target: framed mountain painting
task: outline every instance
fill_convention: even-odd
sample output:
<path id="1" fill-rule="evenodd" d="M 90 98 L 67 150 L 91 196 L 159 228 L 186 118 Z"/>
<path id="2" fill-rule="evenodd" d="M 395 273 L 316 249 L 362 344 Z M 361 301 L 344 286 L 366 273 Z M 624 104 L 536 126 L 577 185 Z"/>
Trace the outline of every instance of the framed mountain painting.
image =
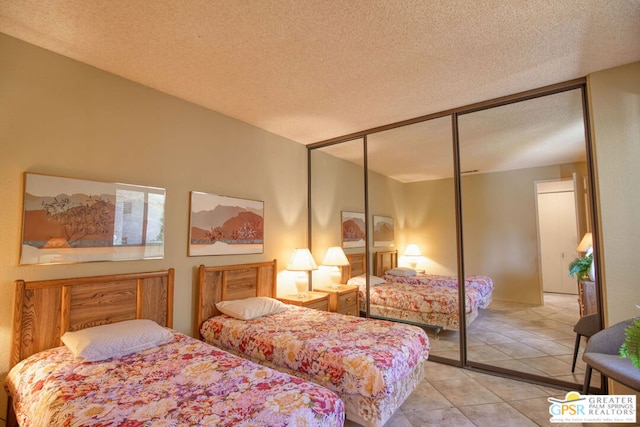
<path id="1" fill-rule="evenodd" d="M 219 255 L 253 254 L 264 253 L 264 202 L 213 194 L 192 191 L 190 202 L 190 218 L 188 256 Z"/>

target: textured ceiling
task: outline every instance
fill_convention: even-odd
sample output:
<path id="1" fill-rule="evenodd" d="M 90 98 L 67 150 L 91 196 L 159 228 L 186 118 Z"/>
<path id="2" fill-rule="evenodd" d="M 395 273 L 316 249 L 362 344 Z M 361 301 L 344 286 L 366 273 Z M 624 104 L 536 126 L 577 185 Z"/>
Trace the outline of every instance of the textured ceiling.
<path id="1" fill-rule="evenodd" d="M 0 0 L 0 31 L 17 38 L 251 124 L 303 144 L 311 143 L 374 127 L 585 76 L 593 72 L 640 60 L 640 0 L 441 0 L 349 0 L 273 0 L 215 1 L 208 0 L 100 1 L 72 0 Z"/>

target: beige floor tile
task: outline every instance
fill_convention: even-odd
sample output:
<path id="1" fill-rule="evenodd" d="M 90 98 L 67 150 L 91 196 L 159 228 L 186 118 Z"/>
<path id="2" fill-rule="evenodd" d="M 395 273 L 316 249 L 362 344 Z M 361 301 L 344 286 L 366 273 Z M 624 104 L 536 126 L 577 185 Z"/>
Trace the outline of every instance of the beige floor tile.
<path id="1" fill-rule="evenodd" d="M 497 361 L 508 360 L 514 359 L 512 357 L 496 348 L 496 346 L 492 346 L 484 345 L 485 346 L 471 347 L 468 348 L 468 359 L 478 362 L 485 363 L 489 363 Z"/>
<path id="2" fill-rule="evenodd" d="M 438 381 L 431 381 L 431 384 L 449 401 L 456 407 L 480 404 L 501 402 L 500 398 L 473 378 L 469 377 L 465 379 L 457 379 Z"/>
<path id="3" fill-rule="evenodd" d="M 560 343 L 553 341 L 536 338 L 525 337 L 520 341 L 543 352 L 549 355 L 562 355 L 573 354 L 574 345 L 564 345 Z"/>
<path id="4" fill-rule="evenodd" d="M 493 347 L 508 355 L 512 358 L 517 359 L 528 357 L 537 357 L 546 355 L 547 354 L 534 348 L 524 343 L 518 342 L 513 342 L 509 343 L 505 343 L 493 344 Z"/>
<path id="5" fill-rule="evenodd" d="M 550 422 L 549 406 L 552 404 L 547 400 L 549 396 L 560 399 L 564 399 L 566 392 L 561 392 L 560 394 L 550 395 L 547 397 L 532 398 L 519 400 L 510 402 L 511 406 L 530 419 L 538 426 L 558 426 L 559 424 Z M 582 425 L 580 424 L 571 423 L 571 427 L 578 427 Z"/>
<path id="6" fill-rule="evenodd" d="M 385 424 L 384 427 L 412 427 L 414 426 L 401 410 L 397 410 L 390 418 Z"/>
<path id="7" fill-rule="evenodd" d="M 452 379 L 461 378 L 468 378 L 468 375 L 465 370 L 444 364 L 427 361 L 425 364 L 425 379 L 432 383 L 435 381 Z"/>
<path id="8" fill-rule="evenodd" d="M 446 408 L 448 409 L 443 409 L 427 411 L 419 411 L 405 414 L 406 418 L 410 421 L 411 425 L 415 427 L 427 427 L 431 426 L 444 427 L 475 427 L 475 424 L 465 416 L 461 411 L 456 408 Z M 394 427 L 389 425 L 384 427 Z"/>
<path id="9" fill-rule="evenodd" d="M 492 392 L 506 402 L 513 400 L 518 400 L 524 398 L 548 397 L 550 396 L 548 391 L 541 388 L 536 385 L 520 381 L 517 381 L 505 378 L 483 374 L 483 376 L 475 379 Z"/>
<path id="10" fill-rule="evenodd" d="M 518 359 L 521 361 L 543 372 L 545 376 L 556 377 L 571 374 L 571 364 L 552 356 L 541 357 Z"/>
<path id="11" fill-rule="evenodd" d="M 459 408 L 462 413 L 473 422 L 475 426 L 500 427 L 536 427 L 535 423 L 510 405 L 506 403 L 495 403 L 469 406 L 464 406 Z"/>
<path id="12" fill-rule="evenodd" d="M 401 407 L 402 412 L 407 413 L 417 411 L 423 411 L 437 409 L 441 409 L 453 407 L 453 404 L 447 400 L 445 396 L 440 393 L 433 385 L 425 381 L 423 381 L 405 401 Z"/>

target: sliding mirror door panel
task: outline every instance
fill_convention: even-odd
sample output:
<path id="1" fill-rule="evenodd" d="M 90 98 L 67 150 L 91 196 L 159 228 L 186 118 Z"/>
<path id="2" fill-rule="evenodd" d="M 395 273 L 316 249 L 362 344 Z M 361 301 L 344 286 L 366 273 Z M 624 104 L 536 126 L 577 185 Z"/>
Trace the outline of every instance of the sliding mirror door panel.
<path id="1" fill-rule="evenodd" d="M 350 275 L 349 257 L 353 254 L 359 254 L 365 252 L 366 232 L 364 160 L 364 140 L 360 138 L 336 144 L 310 150 L 310 157 L 311 251 L 319 267 L 313 274 L 312 279 L 314 290 L 331 293 L 333 298 L 329 302 L 348 299 L 352 304 L 347 307 L 332 306 L 334 310 L 358 315 L 361 307 L 356 307 L 355 294 L 351 288 L 344 288 Z"/>
<path id="2" fill-rule="evenodd" d="M 467 303 L 478 305 L 478 317 L 467 327 L 467 358 L 469 363 L 487 365 L 537 378 L 579 385 L 584 377 L 584 366 L 580 359 L 574 373 L 571 369 L 576 336 L 572 328 L 581 316 L 576 279 L 569 277 L 569 262 L 579 255 L 576 248 L 587 227 L 584 213 L 585 205 L 576 206 L 576 200 L 584 202 L 584 188 L 575 189 L 576 176 L 587 176 L 586 148 L 581 89 L 575 89 L 459 115 L 458 119 L 464 270 L 467 284 L 465 288 Z M 574 197 L 577 189 L 582 197 Z"/>
<path id="3" fill-rule="evenodd" d="M 372 221 L 372 237 L 369 248 L 374 275 L 383 280 L 370 287 L 371 314 L 375 316 L 422 326 L 430 336 L 431 348 L 430 356 L 460 361 L 458 294 L 452 283 L 457 273 L 455 202 L 451 116 L 446 116 L 369 134 L 367 140 L 368 178 L 368 197 Z"/>

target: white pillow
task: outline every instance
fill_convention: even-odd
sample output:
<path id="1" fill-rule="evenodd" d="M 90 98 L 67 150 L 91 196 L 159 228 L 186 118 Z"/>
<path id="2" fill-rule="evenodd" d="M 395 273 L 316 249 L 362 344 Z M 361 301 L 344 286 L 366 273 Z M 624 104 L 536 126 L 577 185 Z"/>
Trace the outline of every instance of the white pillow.
<path id="1" fill-rule="evenodd" d="M 60 338 L 79 362 L 92 362 L 104 360 L 111 358 L 116 358 L 164 344 L 172 340 L 174 335 L 170 330 L 159 325 L 152 320 L 144 319 L 136 319 L 88 328 L 72 332 L 68 331 Z"/>
<path id="2" fill-rule="evenodd" d="M 414 269 L 403 267 L 399 267 L 397 268 L 391 269 L 386 271 L 385 274 L 393 275 L 398 276 L 403 276 L 407 277 L 411 276 L 415 276 L 417 273 Z"/>
<path id="3" fill-rule="evenodd" d="M 355 276 L 349 279 L 347 282 L 348 285 L 366 286 L 366 278 L 365 273 L 361 275 Z M 385 280 L 381 278 L 376 276 L 370 275 L 370 286 L 374 286 L 379 285 L 385 283 Z"/>
<path id="4" fill-rule="evenodd" d="M 224 314 L 242 320 L 249 320 L 264 316 L 281 312 L 288 309 L 287 305 L 275 299 L 267 297 L 252 297 L 239 300 L 221 301 L 216 304 L 217 309 Z"/>

